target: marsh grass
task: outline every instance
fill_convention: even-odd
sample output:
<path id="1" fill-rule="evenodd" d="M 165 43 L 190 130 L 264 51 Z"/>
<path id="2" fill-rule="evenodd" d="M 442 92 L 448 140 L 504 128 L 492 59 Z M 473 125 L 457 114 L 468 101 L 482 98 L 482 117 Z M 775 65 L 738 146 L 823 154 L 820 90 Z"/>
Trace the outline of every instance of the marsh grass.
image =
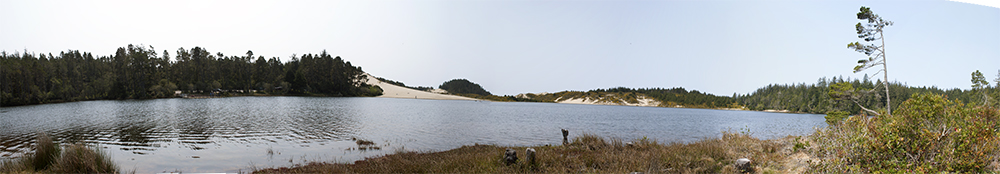
<path id="1" fill-rule="evenodd" d="M 70 145 L 63 149 L 46 134 L 42 133 L 36 138 L 35 152 L 22 157 L 13 159 L 0 161 L 0 173 L 120 173 L 119 169 L 108 155 L 96 147 L 92 147 L 82 144 L 76 144 Z"/>
<path id="2" fill-rule="evenodd" d="M 755 161 L 754 166 L 760 171 L 775 171 L 780 169 L 779 161 L 786 155 L 780 155 L 783 144 L 776 140 L 760 140 L 745 134 L 724 132 L 721 139 L 709 139 L 687 144 L 679 143 L 663 144 L 644 138 L 627 142 L 621 139 L 605 139 L 592 134 L 585 134 L 574 138 L 571 144 L 555 146 L 547 145 L 530 147 L 536 150 L 537 163 L 533 165 L 524 161 L 526 147 L 513 147 L 489 145 L 472 145 L 441 152 L 425 152 L 397 151 L 393 154 L 370 158 L 352 163 L 327 163 L 315 162 L 290 168 L 286 167 L 256 170 L 255 173 L 582 173 L 624 173 L 635 172 L 658 173 L 735 173 L 732 163 L 739 158 L 749 158 Z M 506 148 L 516 149 L 521 160 L 511 165 L 505 165 L 500 161 Z"/>
<path id="3" fill-rule="evenodd" d="M 74 144 L 67 147 L 61 157 L 54 165 L 54 170 L 60 173 L 118 173 L 118 168 L 111 159 L 110 157 L 97 147 L 93 147 L 82 144 Z"/>
<path id="4" fill-rule="evenodd" d="M 35 170 L 44 170 L 48 168 L 57 160 L 60 154 L 60 148 L 48 135 L 44 133 L 40 133 L 36 139 L 36 148 L 35 152 L 31 158 L 33 158 L 32 162 Z"/>

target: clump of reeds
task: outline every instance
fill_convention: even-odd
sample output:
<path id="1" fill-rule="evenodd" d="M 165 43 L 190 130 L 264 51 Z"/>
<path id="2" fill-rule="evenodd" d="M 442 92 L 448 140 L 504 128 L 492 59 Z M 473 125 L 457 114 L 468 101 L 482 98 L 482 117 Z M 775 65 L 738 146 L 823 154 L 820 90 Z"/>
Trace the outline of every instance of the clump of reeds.
<path id="1" fill-rule="evenodd" d="M 32 163 L 35 170 L 45 170 L 54 163 L 58 159 L 60 152 L 60 148 L 48 135 L 44 133 L 40 133 L 36 139 L 35 153 L 33 155 L 33 159 Z"/>
<path id="2" fill-rule="evenodd" d="M 35 152 L 16 159 L 0 161 L 0 173 L 32 173 L 36 172 L 45 173 L 119 173 L 119 170 L 110 157 L 96 147 L 91 147 L 81 144 L 70 145 L 64 150 L 47 135 L 41 132 L 36 139 Z"/>
<path id="3" fill-rule="evenodd" d="M 54 165 L 54 169 L 59 172 L 66 173 L 118 173 L 118 168 L 107 154 L 106 154 L 97 147 L 92 147 L 82 144 L 75 144 L 67 147 L 63 153 L 61 158 Z"/>

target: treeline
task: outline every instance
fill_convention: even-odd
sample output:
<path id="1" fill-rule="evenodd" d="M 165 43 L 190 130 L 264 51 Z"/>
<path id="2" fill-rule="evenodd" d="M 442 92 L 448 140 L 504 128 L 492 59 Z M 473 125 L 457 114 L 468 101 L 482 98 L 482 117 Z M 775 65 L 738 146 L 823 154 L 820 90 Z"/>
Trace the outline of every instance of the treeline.
<path id="1" fill-rule="evenodd" d="M 381 94 L 381 89 L 363 83 L 365 74 L 360 67 L 355 66 L 339 57 L 333 57 L 324 51 L 320 54 L 307 54 L 300 56 L 292 56 L 291 61 L 284 63 L 275 57 L 266 60 L 263 56 L 254 57 L 252 50 L 241 56 L 227 56 L 221 53 L 212 54 L 204 48 L 198 47 L 190 49 L 178 48 L 173 57 L 165 50 L 159 55 L 152 46 L 147 47 L 130 45 L 116 49 L 115 55 L 103 56 L 95 56 L 90 53 L 71 50 L 54 55 L 52 53 L 44 54 L 14 53 L 0 52 L 0 94 L 2 105 L 6 106 L 100 99 L 141 99 L 173 97 L 176 90 L 194 94 L 219 94 L 222 90 L 226 94 L 241 94 L 250 95 L 253 90 L 258 94 L 285 95 L 362 96 L 373 96 Z"/>
<path id="2" fill-rule="evenodd" d="M 383 82 L 391 84 L 398 86 L 400 86 L 411 89 L 424 91 L 428 91 L 434 89 L 433 87 L 417 86 L 407 86 L 402 82 L 392 80 L 380 77 L 374 77 L 377 79 Z"/>
<path id="3" fill-rule="evenodd" d="M 645 95 L 661 102 L 667 107 L 672 107 L 679 105 L 686 107 L 709 108 L 714 108 L 731 107 L 735 101 L 730 97 L 726 96 L 717 96 L 713 94 L 705 93 L 695 90 L 689 91 L 681 87 L 677 87 L 668 89 L 664 88 L 638 88 L 634 89 L 622 87 L 616 88 L 592 90 L 588 92 L 632 92 Z"/>
<path id="4" fill-rule="evenodd" d="M 493 95 L 478 84 L 472 82 L 466 79 L 454 79 L 445 82 L 441 85 L 439 85 L 439 89 L 445 90 L 452 94 L 474 94 L 484 96 L 489 96 Z"/>
<path id="5" fill-rule="evenodd" d="M 562 100 L 576 98 L 580 98 L 595 99 L 599 102 L 604 102 L 621 104 L 626 103 L 638 103 L 641 96 L 645 96 L 661 102 L 660 107 L 675 107 L 677 106 L 699 108 L 714 108 L 733 107 L 734 101 L 731 97 L 725 96 L 718 96 L 694 90 L 690 91 L 680 87 L 667 89 L 663 88 L 634 88 L 619 87 L 615 88 L 590 90 L 585 92 L 581 91 L 566 91 L 544 94 L 523 94 L 524 97 L 544 102 L 559 102 L 555 100 Z"/>
<path id="6" fill-rule="evenodd" d="M 867 78 L 860 79 L 840 78 L 834 77 L 829 79 L 825 77 L 820 79 L 814 84 L 788 84 L 784 85 L 774 84 L 763 87 L 747 95 L 741 95 L 735 94 L 735 101 L 751 110 L 764 110 L 771 109 L 795 112 L 823 114 L 832 111 L 847 111 L 854 115 L 862 112 L 860 107 L 850 101 L 834 100 L 829 96 L 830 86 L 837 83 L 850 83 L 854 88 L 865 89 L 878 89 L 871 94 L 858 100 L 860 104 L 874 110 L 885 110 L 885 99 L 881 80 L 871 81 Z M 891 105 L 894 109 L 916 93 L 927 93 L 943 95 L 950 99 L 972 104 L 982 104 L 982 93 L 970 90 L 952 89 L 945 90 L 934 87 L 912 87 L 896 82 L 889 82 L 889 94 L 892 100 Z M 1000 92 L 997 87 L 986 87 L 987 94 L 994 100 L 1000 97 Z M 989 103 L 996 106 L 997 102 Z"/>

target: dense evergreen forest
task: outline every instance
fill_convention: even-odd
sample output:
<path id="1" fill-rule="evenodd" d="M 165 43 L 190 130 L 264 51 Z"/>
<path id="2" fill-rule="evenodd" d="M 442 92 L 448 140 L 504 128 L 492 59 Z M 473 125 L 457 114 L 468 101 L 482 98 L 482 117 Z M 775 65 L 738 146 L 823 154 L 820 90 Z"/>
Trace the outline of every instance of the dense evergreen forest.
<path id="1" fill-rule="evenodd" d="M 781 85 L 775 84 L 760 88 L 754 92 L 746 95 L 734 94 L 734 98 L 740 104 L 752 110 L 764 110 L 768 109 L 783 110 L 795 112 L 823 114 L 832 111 L 847 111 L 853 114 L 860 114 L 862 109 L 853 102 L 833 99 L 829 94 L 832 84 L 847 83 L 856 88 L 863 89 L 881 89 L 881 86 L 876 87 L 881 81 L 872 82 L 867 78 L 860 79 L 839 78 L 835 77 L 829 79 L 824 77 L 819 79 L 815 84 L 797 84 Z M 889 85 L 893 108 L 910 98 L 912 94 L 923 93 L 944 94 L 948 99 L 970 104 L 983 104 L 983 93 L 986 93 L 990 100 L 989 105 L 1000 106 L 996 99 L 1000 97 L 1000 90 L 996 87 L 985 87 L 983 92 L 971 90 L 951 89 L 945 90 L 934 87 L 913 87 L 895 82 L 889 83 Z M 870 109 L 879 110 L 884 110 L 885 97 L 876 92 L 860 99 L 859 103 Z"/>
<path id="2" fill-rule="evenodd" d="M 114 55 L 104 56 L 95 56 L 90 53 L 71 50 L 54 55 L 50 53 L 46 54 L 14 53 L 0 52 L 0 89 L 1 105 L 6 106 L 100 99 L 142 99 L 174 97 L 176 89 L 191 94 L 214 95 L 308 95 L 331 96 L 372 96 L 381 95 L 381 89 L 362 83 L 365 75 L 362 69 L 339 57 L 333 57 L 325 52 L 291 57 L 292 61 L 282 62 L 277 58 L 266 59 L 262 56 L 254 57 L 252 50 L 241 56 L 227 56 L 222 53 L 211 54 L 208 50 L 197 46 L 189 50 L 182 48 L 177 49 L 173 57 L 164 49 L 160 55 L 151 47 L 129 45 L 117 49 Z"/>
<path id="3" fill-rule="evenodd" d="M 439 89 L 442 89 L 454 94 L 473 94 L 487 96 L 493 95 L 492 94 L 479 85 L 468 80 L 464 79 L 455 79 L 444 82 L 442 85 L 439 85 Z"/>

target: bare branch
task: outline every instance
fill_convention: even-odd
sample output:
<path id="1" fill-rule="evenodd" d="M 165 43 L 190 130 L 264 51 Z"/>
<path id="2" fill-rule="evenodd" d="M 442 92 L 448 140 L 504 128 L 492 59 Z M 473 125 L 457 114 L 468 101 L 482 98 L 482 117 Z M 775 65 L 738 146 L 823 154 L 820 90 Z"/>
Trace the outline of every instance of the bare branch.
<path id="1" fill-rule="evenodd" d="M 853 102 L 859 106 L 862 110 L 872 113 L 877 116 L 881 116 L 879 115 L 881 114 L 873 110 L 867 108 L 862 105 L 856 100 L 852 100 Z"/>

